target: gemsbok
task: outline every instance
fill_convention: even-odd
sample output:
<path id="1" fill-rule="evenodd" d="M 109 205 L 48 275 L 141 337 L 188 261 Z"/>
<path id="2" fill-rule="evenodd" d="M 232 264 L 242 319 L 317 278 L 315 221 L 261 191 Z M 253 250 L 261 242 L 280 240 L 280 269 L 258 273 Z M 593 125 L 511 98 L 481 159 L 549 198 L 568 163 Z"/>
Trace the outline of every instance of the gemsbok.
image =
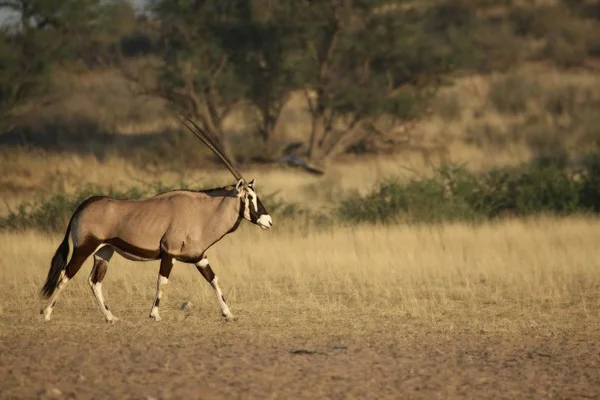
<path id="1" fill-rule="evenodd" d="M 119 199 L 103 196 L 93 196 L 81 203 L 72 215 L 63 240 L 54 254 L 42 293 L 49 301 L 42 311 L 45 320 L 49 320 L 58 297 L 69 281 L 74 277 L 88 257 L 93 254 L 94 262 L 88 282 L 107 322 L 113 322 L 118 319 L 113 316 L 103 297 L 102 283 L 112 256 L 116 252 L 127 259 L 137 261 L 161 260 L 155 295 L 149 317 L 159 322 L 159 304 L 166 284 L 175 261 L 193 264 L 214 290 L 223 317 L 227 320 L 234 319 L 219 286 L 217 277 L 211 268 L 205 254 L 207 250 L 226 235 L 236 230 L 243 218 L 265 229 L 272 227 L 272 219 L 259 199 L 255 190 L 255 179 L 247 182 L 235 168 L 228 158 L 213 144 L 203 130 L 185 115 L 176 115 L 182 124 L 196 136 L 218 156 L 237 180 L 235 185 L 201 191 L 183 190 L 172 190 L 144 200 Z"/>

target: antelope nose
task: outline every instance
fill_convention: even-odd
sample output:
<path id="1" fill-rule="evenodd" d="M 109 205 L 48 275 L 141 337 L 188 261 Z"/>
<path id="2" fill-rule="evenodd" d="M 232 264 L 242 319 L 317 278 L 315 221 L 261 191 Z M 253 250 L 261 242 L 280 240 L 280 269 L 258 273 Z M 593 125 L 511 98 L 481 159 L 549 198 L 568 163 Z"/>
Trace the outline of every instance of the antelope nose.
<path id="1" fill-rule="evenodd" d="M 269 228 L 273 225 L 271 216 L 267 214 L 265 214 L 260 217 L 257 222 L 259 226 L 260 226 L 264 229 L 268 229 Z"/>

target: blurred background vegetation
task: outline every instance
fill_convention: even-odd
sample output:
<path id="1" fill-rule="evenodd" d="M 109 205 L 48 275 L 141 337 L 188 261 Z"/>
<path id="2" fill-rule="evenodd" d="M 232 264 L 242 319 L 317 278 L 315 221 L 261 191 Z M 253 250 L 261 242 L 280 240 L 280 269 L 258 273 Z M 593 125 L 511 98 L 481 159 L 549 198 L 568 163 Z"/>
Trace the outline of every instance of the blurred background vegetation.
<path id="1" fill-rule="evenodd" d="M 537 212 L 595 212 L 596 159 L 600 133 L 600 0 L 343 0 L 151 0 L 137 4 L 124 0 L 0 0 L 0 8 L 7 16 L 0 30 L 0 195 L 4 200 L 2 227 L 31 226 L 25 220 L 47 200 L 62 202 L 68 210 L 81 195 L 99 192 L 141 196 L 154 192 L 140 188 L 202 187 L 227 183 L 226 175 L 206 172 L 220 168 L 218 161 L 173 119 L 169 109 L 176 108 L 187 111 L 244 170 L 258 173 L 281 213 L 311 215 L 348 220 L 435 220 L 450 214 L 468 217 L 528 214 L 533 208 Z M 44 222 L 44 228 L 59 226 L 60 222 Z M 448 178 L 459 185 L 448 190 Z M 523 202 L 531 197 L 535 189 L 536 202 Z"/>

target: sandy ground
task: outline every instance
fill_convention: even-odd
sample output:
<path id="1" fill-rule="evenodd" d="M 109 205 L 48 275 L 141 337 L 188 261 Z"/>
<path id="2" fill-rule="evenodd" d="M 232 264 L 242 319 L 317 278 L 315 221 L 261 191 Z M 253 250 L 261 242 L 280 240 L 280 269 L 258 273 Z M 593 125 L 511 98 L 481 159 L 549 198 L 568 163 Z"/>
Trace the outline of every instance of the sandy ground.
<path id="1" fill-rule="evenodd" d="M 485 332 L 429 330 L 424 326 L 415 328 L 408 319 L 398 320 L 381 317 L 369 318 L 374 324 L 319 321 L 303 322 L 300 327 L 289 323 L 261 325 L 261 321 L 249 321 L 250 315 L 233 323 L 222 322 L 215 316 L 172 310 L 168 317 L 158 323 L 133 316 L 112 326 L 92 317 L 70 316 L 65 312 L 50 323 L 3 316 L 0 346 L 0 399 L 64 398 L 69 399 L 223 399 L 260 399 L 367 398 L 444 399 L 467 398 L 506 399 L 546 398 L 561 399 L 600 398 L 600 349 L 597 331 L 588 329 L 547 333 L 534 330 L 517 334 L 498 334 Z"/>

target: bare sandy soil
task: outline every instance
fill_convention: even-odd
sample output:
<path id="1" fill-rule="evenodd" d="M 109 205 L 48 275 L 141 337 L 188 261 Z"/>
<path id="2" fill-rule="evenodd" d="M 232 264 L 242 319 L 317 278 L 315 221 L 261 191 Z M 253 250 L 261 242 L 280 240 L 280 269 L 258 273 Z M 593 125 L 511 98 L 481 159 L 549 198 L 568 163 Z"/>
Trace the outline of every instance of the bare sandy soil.
<path id="1" fill-rule="evenodd" d="M 0 399 L 56 398 L 77 399 L 189 399 L 337 398 L 368 398 L 443 399 L 466 398 L 507 399 L 546 398 L 561 399 L 600 398 L 600 350 L 597 331 L 588 329 L 547 333 L 532 331 L 516 334 L 434 330 L 413 326 L 410 320 L 392 320 L 382 317 L 377 324 L 318 321 L 304 322 L 299 326 L 284 323 L 265 326 L 246 318 L 228 324 L 208 314 L 195 315 L 174 309 L 168 318 L 158 323 L 131 316 L 131 321 L 121 321 L 112 327 L 92 317 L 62 315 L 48 324 L 5 316 L 2 320 L 2 335 L 0 343 Z"/>

